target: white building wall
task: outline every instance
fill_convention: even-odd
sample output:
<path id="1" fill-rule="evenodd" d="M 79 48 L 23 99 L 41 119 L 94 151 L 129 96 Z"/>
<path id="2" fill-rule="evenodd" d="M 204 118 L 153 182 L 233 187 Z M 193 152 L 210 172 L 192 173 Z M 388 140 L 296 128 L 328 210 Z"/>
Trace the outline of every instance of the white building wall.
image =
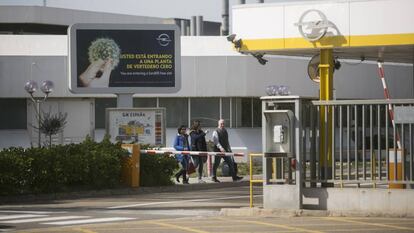
<path id="1" fill-rule="evenodd" d="M 318 96 L 318 84 L 311 81 L 307 76 L 306 69 L 309 58 L 297 58 L 278 56 L 264 57 L 270 61 L 264 66 L 260 65 L 253 57 L 236 53 L 225 37 L 182 37 L 182 89 L 177 93 L 169 94 L 135 95 L 145 97 L 185 97 L 238 96 L 260 96 L 265 95 L 265 86 L 273 84 L 290 86 L 293 95 Z M 55 84 L 54 97 L 106 96 L 104 95 L 75 95 L 69 92 L 68 88 L 67 65 L 67 43 L 66 36 L 14 35 L 0 35 L 0 98 L 26 98 L 27 94 L 22 87 L 26 81 L 32 79 L 40 82 L 47 79 L 52 80 Z M 383 98 L 382 86 L 377 75 L 377 64 L 372 62 L 365 62 L 359 65 L 355 63 L 350 64 L 343 62 L 341 69 L 335 72 L 334 85 L 338 98 Z M 385 64 L 385 73 L 392 98 L 413 98 L 413 69 L 411 65 Z"/>
<path id="2" fill-rule="evenodd" d="M 306 68 L 309 58 L 273 57 L 265 57 L 270 61 L 264 66 L 260 65 L 253 57 L 238 54 L 232 49 L 232 45 L 223 37 L 182 37 L 182 89 L 176 94 L 158 94 L 146 95 L 137 93 L 135 97 L 257 97 L 265 95 L 266 86 L 273 84 L 290 86 L 292 94 L 304 96 L 318 96 L 318 84 L 314 83 L 307 78 Z M 68 87 L 66 47 L 66 36 L 40 36 L 0 35 L 0 98 L 27 98 L 28 96 L 23 87 L 26 81 L 32 79 L 39 82 L 49 79 L 55 83 L 55 91 L 51 94 L 51 98 L 62 98 L 67 100 L 68 105 L 73 105 L 72 100 L 76 101 L 83 97 L 114 97 L 114 95 L 75 95 L 69 92 Z M 343 62 L 340 70 L 335 72 L 335 86 L 337 98 L 383 98 L 383 92 L 381 83 L 377 76 L 376 64 L 367 62 L 357 65 Z M 386 77 L 392 98 L 413 98 L 413 65 L 405 65 L 385 64 L 385 71 Z M 230 130 L 230 141 L 233 147 L 247 146 L 250 151 L 261 151 L 261 133 L 259 128 L 237 128 Z M 29 134 L 23 130 L 0 130 L 0 148 L 19 145 L 26 146 L 30 145 Z M 175 129 L 167 129 L 167 145 L 171 145 L 175 134 Z M 85 118 L 95 119 L 85 113 Z M 99 132 L 95 138 L 99 139 Z M 71 130 L 76 130 L 76 125 Z"/>

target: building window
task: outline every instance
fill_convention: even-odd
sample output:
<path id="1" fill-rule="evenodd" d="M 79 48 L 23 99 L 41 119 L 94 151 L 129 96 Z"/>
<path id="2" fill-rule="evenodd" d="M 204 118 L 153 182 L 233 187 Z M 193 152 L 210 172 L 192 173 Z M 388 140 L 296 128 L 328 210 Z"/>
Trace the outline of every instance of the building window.
<path id="1" fill-rule="evenodd" d="M 166 109 L 166 121 L 167 127 L 171 127 L 176 128 L 180 126 L 181 125 L 188 125 L 188 99 L 186 98 L 159 98 L 159 106 L 161 107 L 165 107 Z"/>
<path id="2" fill-rule="evenodd" d="M 261 127 L 261 100 L 258 98 L 253 98 L 233 98 L 232 105 L 232 127 Z"/>
<path id="3" fill-rule="evenodd" d="M 219 103 L 220 99 L 218 98 L 191 98 L 191 121 L 198 120 L 202 121 L 202 126 L 207 127 L 213 127 L 217 126 L 217 122 L 220 118 L 220 107 Z"/>
<path id="4" fill-rule="evenodd" d="M 0 109 L 2 109 L 1 113 L 0 114 L 0 129 L 27 129 L 27 106 L 26 99 L 0 99 Z"/>
<path id="5" fill-rule="evenodd" d="M 253 98 L 253 127 L 261 127 L 262 125 L 262 104 L 261 106 L 262 100 L 261 102 L 260 98 Z"/>
<path id="6" fill-rule="evenodd" d="M 157 103 L 157 99 L 155 98 L 134 98 L 133 101 L 133 107 L 136 108 L 155 108 Z"/>
<path id="7" fill-rule="evenodd" d="M 105 127 L 105 120 L 106 116 L 105 109 L 108 108 L 116 108 L 117 104 L 117 102 L 116 98 L 96 98 L 95 101 L 95 128 L 98 129 L 104 129 Z"/>
<path id="8" fill-rule="evenodd" d="M 230 119 L 231 111 L 231 106 L 230 104 L 231 98 L 222 98 L 222 114 L 221 118 L 225 120 L 225 126 L 229 128 L 230 128 L 231 124 L 230 123 L 231 117 Z M 234 127 L 233 125 L 232 127 Z"/>

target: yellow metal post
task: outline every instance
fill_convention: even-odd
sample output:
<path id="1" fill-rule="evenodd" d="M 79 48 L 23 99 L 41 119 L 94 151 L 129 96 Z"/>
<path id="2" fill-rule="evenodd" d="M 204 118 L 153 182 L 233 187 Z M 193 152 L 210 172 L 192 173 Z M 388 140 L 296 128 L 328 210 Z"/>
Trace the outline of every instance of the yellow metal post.
<path id="1" fill-rule="evenodd" d="M 250 180 L 249 184 L 250 190 L 250 208 L 254 207 L 253 206 L 253 182 L 252 184 L 253 176 L 253 161 L 252 156 L 250 153 L 249 160 L 249 173 L 250 179 L 248 180 Z"/>
<path id="2" fill-rule="evenodd" d="M 122 182 L 126 185 L 130 187 L 139 187 L 140 179 L 139 181 L 140 175 L 140 145 L 134 144 L 122 144 L 122 148 L 126 149 L 129 153 L 129 157 L 122 158 Z"/>
<path id="3" fill-rule="evenodd" d="M 332 154 L 333 150 L 332 145 L 332 110 L 330 107 L 320 106 L 320 153 L 319 160 L 322 178 L 323 179 L 328 179 L 332 178 Z M 321 49 L 320 54 L 321 59 L 319 67 L 320 83 L 320 101 L 333 100 L 333 53 L 332 49 Z"/>
<path id="4" fill-rule="evenodd" d="M 250 208 L 254 207 L 253 206 L 253 197 L 254 199 L 253 192 L 253 184 L 255 183 L 259 183 L 263 184 L 264 180 L 263 179 L 257 180 L 254 179 L 253 174 L 253 157 L 263 157 L 263 154 L 259 153 L 255 154 L 251 153 L 252 154 L 249 154 L 249 165 L 250 182 Z"/>

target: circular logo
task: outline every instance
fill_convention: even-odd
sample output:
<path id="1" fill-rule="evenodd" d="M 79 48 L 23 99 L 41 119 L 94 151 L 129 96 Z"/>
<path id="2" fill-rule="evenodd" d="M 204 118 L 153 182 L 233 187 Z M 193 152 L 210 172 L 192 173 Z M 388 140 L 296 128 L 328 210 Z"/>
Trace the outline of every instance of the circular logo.
<path id="1" fill-rule="evenodd" d="M 313 42 L 318 40 L 322 38 L 326 33 L 329 27 L 332 27 L 333 25 L 320 10 L 312 9 L 305 11 L 301 16 L 298 23 L 295 23 L 295 26 L 297 26 L 301 35 L 307 40 Z M 312 21 L 304 21 L 307 15 L 312 14 L 312 13 L 316 13 L 320 20 Z"/>
<path id="2" fill-rule="evenodd" d="M 160 34 L 156 39 L 160 45 L 166 47 L 164 46 L 168 46 L 172 40 L 170 39 L 169 35 L 165 34 Z"/>

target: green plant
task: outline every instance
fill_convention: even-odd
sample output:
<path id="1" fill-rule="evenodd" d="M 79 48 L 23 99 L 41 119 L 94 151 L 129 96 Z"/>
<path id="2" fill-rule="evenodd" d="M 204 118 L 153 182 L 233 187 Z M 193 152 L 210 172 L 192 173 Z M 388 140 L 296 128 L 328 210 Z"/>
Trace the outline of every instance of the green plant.
<path id="1" fill-rule="evenodd" d="M 28 178 L 30 178 L 29 174 L 30 168 L 30 160 L 25 157 L 25 152 L 23 148 L 18 148 L 13 147 L 0 151 L 0 195 L 17 194 L 27 193 L 29 189 Z"/>
<path id="2" fill-rule="evenodd" d="M 94 142 L 91 138 L 87 138 L 85 141 L 79 144 L 59 145 L 47 147 L 23 149 L 24 148 L 11 148 L 0 151 L 0 195 L 8 195 L 34 193 L 45 193 L 93 189 L 110 188 L 120 186 L 121 168 L 121 159 L 128 152 L 121 148 L 119 144 L 112 144 L 107 137 L 101 142 Z"/>
<path id="3" fill-rule="evenodd" d="M 60 192 L 84 190 L 111 188 L 121 187 L 121 164 L 122 158 L 128 157 L 128 151 L 122 148 L 120 143 L 111 143 L 109 136 L 105 136 L 101 142 L 95 142 L 92 138 L 88 137 L 80 144 L 59 145 L 53 145 L 49 147 L 31 148 L 26 149 L 20 148 L 13 148 L 5 149 L 0 151 L 0 195 L 11 195 Z M 178 166 L 175 158 L 162 155 L 151 155 L 143 154 L 140 161 L 141 173 L 141 186 L 153 186 L 170 185 L 174 184 L 171 180 L 174 171 Z"/>
<path id="4" fill-rule="evenodd" d="M 40 125 L 38 130 L 49 138 L 49 148 L 52 144 L 52 136 L 62 131 L 63 131 L 64 128 L 66 124 L 67 113 L 63 114 L 60 112 L 56 114 L 51 114 L 50 112 L 48 113 L 44 113 L 42 118 L 40 120 Z"/>
<path id="5" fill-rule="evenodd" d="M 140 174 L 140 180 L 141 186 L 160 186 L 171 185 L 175 183 L 170 179 L 173 175 L 175 170 L 178 168 L 178 164 L 175 158 L 167 155 L 157 155 L 141 154 L 140 159 L 140 164 L 141 169 Z"/>

